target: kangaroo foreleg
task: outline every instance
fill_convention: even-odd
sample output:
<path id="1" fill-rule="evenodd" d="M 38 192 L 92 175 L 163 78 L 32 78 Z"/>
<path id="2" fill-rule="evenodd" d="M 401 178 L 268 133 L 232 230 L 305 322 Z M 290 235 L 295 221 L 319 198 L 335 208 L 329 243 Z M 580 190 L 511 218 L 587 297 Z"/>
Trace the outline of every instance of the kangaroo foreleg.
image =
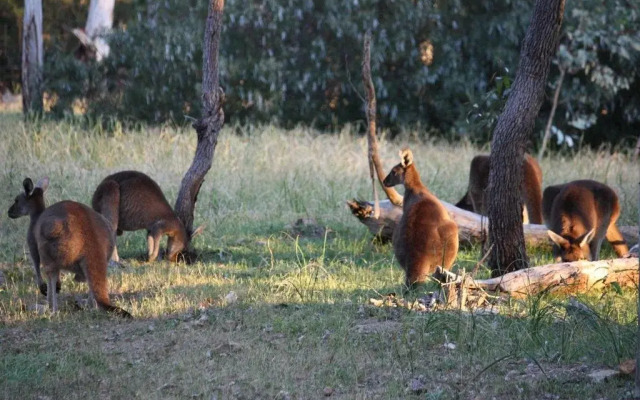
<path id="1" fill-rule="evenodd" d="M 164 223 L 160 221 L 156 223 L 149 229 L 147 237 L 148 245 L 148 251 L 149 261 L 151 262 L 156 260 L 158 256 L 159 252 L 161 239 L 165 232 L 165 228 Z"/>

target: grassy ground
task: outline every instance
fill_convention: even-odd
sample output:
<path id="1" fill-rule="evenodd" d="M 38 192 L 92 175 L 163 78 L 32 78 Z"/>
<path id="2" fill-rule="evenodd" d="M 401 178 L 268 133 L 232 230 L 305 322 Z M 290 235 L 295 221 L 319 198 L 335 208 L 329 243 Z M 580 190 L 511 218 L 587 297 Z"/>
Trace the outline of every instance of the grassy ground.
<path id="1" fill-rule="evenodd" d="M 355 197 L 371 199 L 365 140 L 347 131 L 325 136 L 303 129 L 286 132 L 270 127 L 226 128 L 221 134 L 214 161 L 197 203 L 196 222 L 206 224 L 206 232 L 194 242 L 202 260 L 194 265 L 141 262 L 146 243 L 144 232 L 126 233 L 118 239 L 120 254 L 126 261 L 125 268 L 110 271 L 111 300 L 135 315 L 134 321 L 122 321 L 95 310 L 77 310 L 76 299 L 86 295 L 87 287 L 64 275 L 59 315 L 39 312 L 46 300 L 36 290 L 24 239 L 29 220 L 0 217 L 0 267 L 6 281 L 0 287 L 0 397 L 10 399 L 106 398 L 287 399 L 331 398 L 530 399 L 621 398 L 628 396 L 633 382 L 619 379 L 595 385 L 585 375 L 598 368 L 613 367 L 633 355 L 635 347 L 635 294 L 612 291 L 580 297 L 594 312 L 575 311 L 566 298 L 543 296 L 508 304 L 499 315 L 468 314 L 453 311 L 420 314 L 399 308 L 378 308 L 369 303 L 391 292 L 402 294 L 402 274 L 388 245 L 374 245 L 366 229 L 351 216 L 343 201 Z M 0 202 L 8 209 L 24 177 L 50 176 L 48 203 L 70 198 L 88 204 L 94 188 L 106 174 L 125 169 L 141 170 L 155 178 L 173 203 L 180 180 L 193 155 L 195 135 L 191 130 L 157 129 L 109 132 L 65 123 L 46 123 L 27 129 L 16 114 L 0 114 Z M 547 158 L 542 164 L 545 186 L 587 176 L 615 187 L 622 201 L 622 224 L 635 224 L 638 172 L 626 153 L 583 151 L 572 156 Z M 389 169 L 396 161 L 397 150 L 409 143 L 424 181 L 440 198 L 454 203 L 465 191 L 469 160 L 480 151 L 472 146 L 418 141 L 409 136 L 381 143 L 382 159 Z M 467 249 L 459 253 L 458 267 L 470 268 L 478 260 L 480 249 Z M 538 265 L 551 261 L 548 254 L 535 252 L 530 255 Z M 295 225 L 302 217 L 308 224 Z"/>

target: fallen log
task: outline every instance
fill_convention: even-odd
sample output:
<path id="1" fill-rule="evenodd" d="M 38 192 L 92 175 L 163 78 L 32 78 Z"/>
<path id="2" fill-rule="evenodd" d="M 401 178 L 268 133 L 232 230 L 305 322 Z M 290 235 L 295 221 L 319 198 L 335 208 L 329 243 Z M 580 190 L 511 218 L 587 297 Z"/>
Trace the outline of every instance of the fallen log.
<path id="1" fill-rule="evenodd" d="M 373 202 L 353 200 L 346 202 L 351 211 L 369 230 L 375 237 L 382 241 L 390 241 L 393 231 L 402 214 L 402 207 L 393 205 L 389 200 L 379 201 L 380 211 L 379 219 L 373 217 Z M 488 234 L 488 219 L 478 214 L 461 209 L 444 201 L 440 201 L 448 210 L 451 217 L 458 225 L 460 244 L 465 245 L 483 243 Z M 547 229 L 546 225 L 530 224 L 523 224 L 526 245 L 533 247 L 551 246 L 551 242 L 547 234 Z M 639 242 L 638 226 L 620 226 L 620 230 L 628 244 L 633 244 Z"/>
<path id="2" fill-rule="evenodd" d="M 585 261 L 551 264 L 519 270 L 494 278 L 482 280 L 474 280 L 468 275 L 456 275 L 439 267 L 433 275 L 434 279 L 442 282 L 448 304 L 459 304 L 464 305 L 466 298 L 486 297 L 487 294 L 504 294 L 517 298 L 522 298 L 545 291 L 557 293 L 567 293 L 576 294 L 604 288 L 615 282 L 621 287 L 637 287 L 639 275 L 638 266 L 638 258 L 633 257 L 589 262 Z"/>

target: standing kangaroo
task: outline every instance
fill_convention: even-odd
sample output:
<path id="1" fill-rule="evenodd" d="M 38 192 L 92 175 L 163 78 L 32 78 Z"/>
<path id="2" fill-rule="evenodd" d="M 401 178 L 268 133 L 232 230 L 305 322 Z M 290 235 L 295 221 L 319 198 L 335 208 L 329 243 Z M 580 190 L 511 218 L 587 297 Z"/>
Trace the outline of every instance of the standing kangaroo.
<path id="1" fill-rule="evenodd" d="M 173 262 L 177 262 L 179 254 L 184 250 L 188 243 L 189 239 L 183 223 L 179 220 L 174 211 L 167 201 L 161 189 L 155 181 L 143 173 L 136 171 L 121 171 L 105 178 L 96 189 L 92 199 L 92 205 L 93 209 L 105 216 L 118 236 L 122 235 L 123 231 L 147 230 L 148 254 L 148 261 L 154 261 L 158 257 L 160 242 L 163 235 L 168 235 L 167 250 L 167 259 Z M 111 260 L 118 262 L 119 258 L 116 246 Z"/>
<path id="2" fill-rule="evenodd" d="M 458 249 L 458 228 L 455 222 L 451 220 L 447 211 L 437 198 L 430 192 L 422 182 L 413 162 L 412 153 L 408 148 L 400 152 L 401 162 L 391 170 L 383 182 L 386 187 L 390 187 L 404 183 L 405 191 L 403 202 L 403 214 L 393 233 L 393 244 L 395 255 L 401 267 L 405 270 L 406 280 L 406 285 L 410 287 L 425 280 L 440 265 L 447 269 L 451 267 L 456 257 Z"/>
<path id="3" fill-rule="evenodd" d="M 85 205 L 71 201 L 61 201 L 45 209 L 44 195 L 49 183 L 48 178 L 43 178 L 35 186 L 29 177 L 23 181 L 24 192 L 17 196 L 14 203 L 8 210 L 8 216 L 13 219 L 26 215 L 30 215 L 30 223 L 27 235 L 27 240 L 38 286 L 41 292 L 47 296 L 50 309 L 54 312 L 58 311 L 57 296 L 59 289 L 59 277 L 62 269 L 75 273 L 75 281 L 87 281 L 90 294 L 100 308 L 123 317 L 132 317 L 129 313 L 118 307 L 111 305 L 108 294 L 107 265 L 115 244 L 115 235 L 106 219 Z M 48 286 L 43 282 L 40 271 L 40 264 L 48 279 Z"/>
<path id="4" fill-rule="evenodd" d="M 617 195 L 611 188 L 604 184 L 591 180 L 579 180 L 560 185 L 549 186 L 545 190 L 543 196 L 543 206 L 545 221 L 548 228 L 548 234 L 553 242 L 553 255 L 556 261 L 598 260 L 602 242 L 605 237 L 609 241 L 617 255 L 621 257 L 629 251 L 622 235 L 615 224 L 620 214 L 620 208 Z"/>
<path id="5" fill-rule="evenodd" d="M 543 224 L 543 215 L 541 207 L 542 199 L 542 174 L 541 169 L 537 161 L 526 153 L 523 166 L 524 177 L 522 185 L 523 204 L 525 205 L 523 223 Z M 482 215 L 486 215 L 487 211 L 485 192 L 488 186 L 490 163 L 490 155 L 479 155 L 472 158 L 470 169 L 468 190 L 456 206 L 463 209 L 475 212 Z"/>

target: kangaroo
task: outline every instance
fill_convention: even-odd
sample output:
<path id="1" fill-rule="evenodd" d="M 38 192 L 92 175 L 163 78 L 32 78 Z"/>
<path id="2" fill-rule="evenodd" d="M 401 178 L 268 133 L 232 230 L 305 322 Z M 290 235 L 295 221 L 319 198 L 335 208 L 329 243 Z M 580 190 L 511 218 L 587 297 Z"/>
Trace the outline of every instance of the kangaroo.
<path id="1" fill-rule="evenodd" d="M 398 224 L 394 230 L 392 241 L 396 258 L 405 272 L 407 286 L 411 287 L 424 281 L 440 265 L 447 269 L 451 267 L 456 257 L 458 249 L 458 228 L 456 223 L 450 219 L 448 212 L 440 202 L 427 188 L 422 182 L 413 162 L 413 154 L 408 148 L 400 152 L 401 162 L 392 169 L 382 183 L 388 188 L 402 183 L 405 188 L 403 203 L 403 214 Z"/>
<path id="2" fill-rule="evenodd" d="M 30 215 L 30 223 L 27 235 L 27 242 L 29 247 L 38 286 L 41 292 L 47 296 L 50 309 L 54 312 L 58 311 L 57 296 L 59 289 L 59 277 L 62 269 L 75 273 L 75 280 L 81 282 L 87 280 L 90 294 L 100 308 L 123 317 L 131 318 L 130 314 L 121 308 L 111 305 L 108 294 L 107 265 L 115 243 L 115 236 L 107 220 L 87 206 L 73 201 L 61 201 L 45 209 L 44 195 L 49 183 L 48 178 L 43 178 L 34 186 L 31 178 L 26 178 L 23 182 L 24 193 L 19 194 L 8 211 L 8 216 L 13 219 L 26 215 Z M 42 279 L 40 269 L 41 264 L 48 279 L 48 288 Z"/>
<path id="3" fill-rule="evenodd" d="M 524 216 L 523 223 L 543 224 L 543 215 L 541 207 L 542 197 L 542 173 L 538 162 L 528 154 L 525 154 L 524 165 L 524 178 L 522 186 L 522 194 L 525 207 L 523 211 Z M 462 198 L 456 205 L 457 207 L 483 215 L 486 215 L 487 211 L 485 197 L 485 191 L 488 186 L 490 163 L 489 155 L 478 155 L 472 159 L 470 169 L 468 190 Z"/>
<path id="4" fill-rule="evenodd" d="M 123 231 L 147 230 L 148 254 L 148 259 L 151 263 L 158 257 L 160 244 L 163 235 L 168 235 L 167 250 L 167 259 L 173 262 L 177 262 L 179 255 L 186 247 L 190 239 L 183 224 L 175 214 L 157 183 L 146 174 L 136 171 L 121 171 L 105 178 L 98 186 L 93 195 L 92 202 L 93 209 L 105 216 L 118 236 L 122 235 Z M 120 262 L 116 246 L 111 259 L 116 262 Z M 198 233 L 193 233 L 192 238 Z"/>
<path id="5" fill-rule="evenodd" d="M 548 186 L 545 190 L 543 196 L 543 206 L 545 222 L 549 229 L 547 233 L 553 242 L 553 255 L 556 260 L 566 262 L 581 260 L 598 261 L 601 247 L 604 237 L 608 240 L 619 257 L 626 255 L 629 250 L 623 237 L 616 225 L 620 212 L 619 202 L 616 193 L 607 185 L 591 180 L 578 180 L 561 185 Z"/>

